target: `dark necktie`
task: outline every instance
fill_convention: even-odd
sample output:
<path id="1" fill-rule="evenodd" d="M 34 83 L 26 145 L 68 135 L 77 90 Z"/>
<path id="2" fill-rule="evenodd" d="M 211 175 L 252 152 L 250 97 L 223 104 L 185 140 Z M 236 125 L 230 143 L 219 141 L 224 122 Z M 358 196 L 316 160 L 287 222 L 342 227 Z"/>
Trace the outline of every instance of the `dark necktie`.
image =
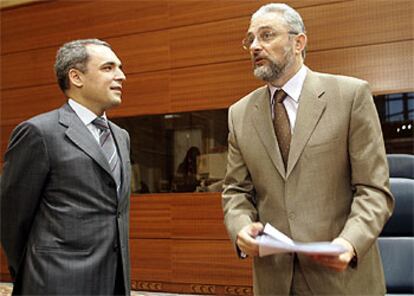
<path id="1" fill-rule="evenodd" d="M 121 167 L 115 143 L 108 125 L 107 121 L 101 117 L 97 117 L 92 123 L 98 128 L 100 132 L 99 137 L 99 142 L 102 149 L 108 161 L 111 171 L 116 182 L 118 192 L 120 187 L 121 181 Z"/>
<path id="2" fill-rule="evenodd" d="M 276 91 L 273 98 L 274 112 L 274 120 L 273 120 L 275 132 L 279 146 L 280 151 L 284 162 L 285 168 L 287 168 L 288 158 L 290 146 L 291 138 L 291 131 L 289 118 L 283 102 L 287 95 L 282 89 Z"/>

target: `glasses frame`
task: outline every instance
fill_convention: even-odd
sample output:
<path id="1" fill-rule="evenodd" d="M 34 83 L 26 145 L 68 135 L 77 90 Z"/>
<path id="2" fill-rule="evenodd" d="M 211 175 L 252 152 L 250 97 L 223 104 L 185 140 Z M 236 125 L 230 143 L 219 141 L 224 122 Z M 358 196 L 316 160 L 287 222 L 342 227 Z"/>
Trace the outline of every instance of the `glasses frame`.
<path id="1" fill-rule="evenodd" d="M 258 35 L 254 35 L 254 37 L 251 43 L 248 43 L 247 41 L 247 37 L 245 37 L 242 41 L 242 48 L 247 51 L 249 51 L 251 46 L 254 42 L 255 39 L 258 38 L 258 42 L 261 44 L 263 43 L 267 44 L 274 40 L 278 36 L 283 34 L 281 33 L 272 32 L 275 33 L 275 37 L 268 41 L 265 41 L 260 38 L 260 33 L 258 37 Z M 290 31 L 285 32 L 290 35 L 299 35 L 300 33 L 301 32 Z"/>

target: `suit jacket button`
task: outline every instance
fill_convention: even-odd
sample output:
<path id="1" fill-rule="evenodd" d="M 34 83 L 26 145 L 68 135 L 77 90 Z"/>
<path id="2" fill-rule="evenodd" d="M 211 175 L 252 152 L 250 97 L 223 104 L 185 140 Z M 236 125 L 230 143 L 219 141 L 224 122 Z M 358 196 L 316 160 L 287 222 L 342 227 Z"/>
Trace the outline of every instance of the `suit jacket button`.
<path id="1" fill-rule="evenodd" d="M 117 212 L 117 218 L 120 218 L 121 216 L 121 212 Z"/>
<path id="2" fill-rule="evenodd" d="M 114 245 L 113 247 L 113 251 L 116 252 L 118 252 L 118 245 Z"/>

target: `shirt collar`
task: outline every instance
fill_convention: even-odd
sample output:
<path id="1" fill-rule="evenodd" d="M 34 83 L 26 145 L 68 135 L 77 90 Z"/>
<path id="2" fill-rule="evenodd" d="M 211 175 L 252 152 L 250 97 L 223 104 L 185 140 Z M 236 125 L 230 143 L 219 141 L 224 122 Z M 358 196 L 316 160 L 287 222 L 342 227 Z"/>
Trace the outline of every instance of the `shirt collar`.
<path id="1" fill-rule="evenodd" d="M 281 89 L 283 89 L 290 98 L 291 98 L 297 103 L 299 102 L 299 98 L 303 87 L 304 81 L 306 77 L 307 71 L 308 68 L 304 65 L 302 65 L 302 66 L 298 72 L 289 80 L 283 85 Z M 269 83 L 268 86 L 270 91 L 271 97 L 270 95 L 271 101 L 275 92 L 280 89 L 274 86 Z"/>
<path id="2" fill-rule="evenodd" d="M 77 115 L 85 125 L 87 125 L 91 123 L 94 119 L 98 117 L 97 115 L 87 108 L 74 100 L 70 98 L 69 97 L 68 103 L 72 108 Z M 104 113 L 102 117 L 104 117 L 106 120 L 106 113 Z"/>

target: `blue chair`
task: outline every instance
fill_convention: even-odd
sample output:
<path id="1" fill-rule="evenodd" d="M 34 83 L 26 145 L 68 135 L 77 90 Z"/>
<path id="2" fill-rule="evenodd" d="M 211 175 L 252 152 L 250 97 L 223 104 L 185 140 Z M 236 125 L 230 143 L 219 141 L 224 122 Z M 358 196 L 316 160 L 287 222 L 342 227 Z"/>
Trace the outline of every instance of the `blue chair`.
<path id="1" fill-rule="evenodd" d="M 379 243 L 386 281 L 388 295 L 414 295 L 414 155 L 395 154 L 393 155 L 387 155 L 390 169 L 390 180 L 391 190 L 395 198 L 395 207 L 393 215 L 385 226 L 379 238 Z"/>
<path id="2" fill-rule="evenodd" d="M 395 178 L 404 178 L 413 180 L 414 178 L 414 155 L 402 154 L 388 154 L 387 157 L 389 166 L 390 176 L 390 177 Z"/>

